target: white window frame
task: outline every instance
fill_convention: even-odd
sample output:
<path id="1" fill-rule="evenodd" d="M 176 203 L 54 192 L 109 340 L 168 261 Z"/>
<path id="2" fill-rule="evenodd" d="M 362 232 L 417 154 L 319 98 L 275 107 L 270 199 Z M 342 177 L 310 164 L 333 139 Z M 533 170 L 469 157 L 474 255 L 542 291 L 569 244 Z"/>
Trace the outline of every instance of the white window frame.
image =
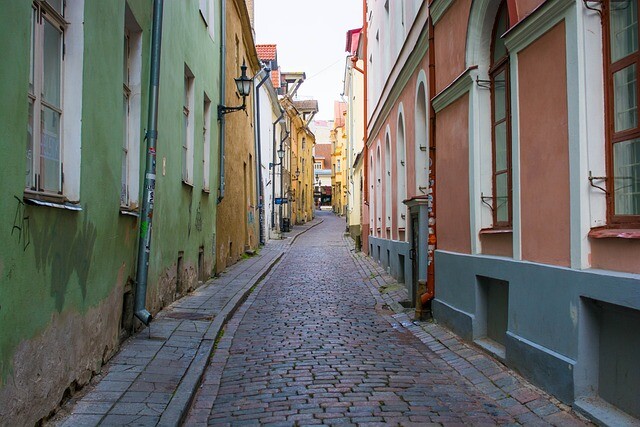
<path id="1" fill-rule="evenodd" d="M 33 113 L 31 149 L 26 152 L 27 169 L 26 174 L 31 176 L 31 181 L 25 181 L 25 198 L 48 199 L 55 201 L 77 203 L 80 199 L 81 131 L 82 103 L 77 100 L 82 100 L 84 35 L 83 31 L 84 11 L 84 0 L 52 1 L 34 0 L 31 23 L 33 24 L 33 56 L 29 58 L 34 71 L 33 76 L 34 89 L 28 93 L 29 103 L 33 102 Z M 41 99 L 43 71 L 43 62 L 44 24 L 45 20 L 60 29 L 62 33 L 62 42 L 60 72 L 60 102 L 58 108 L 60 114 L 59 135 L 59 160 L 60 164 L 59 191 L 49 192 L 43 190 L 40 180 L 41 166 L 36 160 L 40 157 L 41 141 L 36 142 L 36 135 L 41 135 L 41 110 L 44 105 Z"/>
<path id="2" fill-rule="evenodd" d="M 194 79 L 194 75 L 185 63 L 184 81 L 183 114 L 183 121 L 182 156 L 182 182 L 188 185 L 193 185 L 194 149 Z"/>
<path id="3" fill-rule="evenodd" d="M 211 102 L 206 93 L 204 94 L 203 115 L 203 191 L 210 192 L 210 172 L 211 140 Z"/>
<path id="4" fill-rule="evenodd" d="M 215 3 L 213 0 L 199 0 L 199 11 L 202 18 L 210 36 L 213 41 L 214 37 L 214 27 L 215 9 L 214 11 Z"/>
<path id="5" fill-rule="evenodd" d="M 139 205 L 140 159 L 141 115 L 141 91 L 142 83 L 141 79 L 142 67 L 142 30 L 136 21 L 130 9 L 126 5 L 124 30 L 126 42 L 123 58 L 127 65 L 127 80 L 123 84 L 123 95 L 126 99 L 126 114 L 124 119 L 123 164 L 126 174 L 122 177 L 120 201 L 121 208 L 129 210 L 137 210 Z"/>

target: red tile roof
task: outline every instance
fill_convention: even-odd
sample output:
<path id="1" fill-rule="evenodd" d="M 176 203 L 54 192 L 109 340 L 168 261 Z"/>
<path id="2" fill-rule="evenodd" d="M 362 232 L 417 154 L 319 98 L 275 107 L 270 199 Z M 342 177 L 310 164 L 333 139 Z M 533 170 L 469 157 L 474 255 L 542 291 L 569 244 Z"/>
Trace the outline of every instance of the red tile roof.
<path id="1" fill-rule="evenodd" d="M 277 55 L 277 44 L 257 44 L 256 47 L 258 56 L 260 60 L 268 61 L 275 60 Z"/>

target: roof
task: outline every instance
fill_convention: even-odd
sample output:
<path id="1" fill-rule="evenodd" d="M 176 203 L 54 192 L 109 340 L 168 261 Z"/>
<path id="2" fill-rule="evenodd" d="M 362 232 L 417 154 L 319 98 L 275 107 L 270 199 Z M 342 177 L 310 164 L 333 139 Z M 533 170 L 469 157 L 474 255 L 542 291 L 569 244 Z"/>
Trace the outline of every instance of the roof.
<path id="1" fill-rule="evenodd" d="M 277 56 L 277 44 L 256 44 L 256 48 L 259 59 L 266 61 L 276 60 Z"/>
<path id="2" fill-rule="evenodd" d="M 297 100 L 299 101 L 294 101 L 293 103 L 296 108 L 297 109 L 302 112 L 311 112 L 309 111 L 317 112 L 318 110 L 318 101 L 316 100 Z"/>

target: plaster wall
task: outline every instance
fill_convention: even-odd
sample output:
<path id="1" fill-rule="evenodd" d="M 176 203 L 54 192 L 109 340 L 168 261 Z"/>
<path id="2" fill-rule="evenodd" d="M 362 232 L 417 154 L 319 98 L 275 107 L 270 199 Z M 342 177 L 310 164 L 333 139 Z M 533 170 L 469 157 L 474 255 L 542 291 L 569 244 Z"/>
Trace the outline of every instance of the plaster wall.
<path id="1" fill-rule="evenodd" d="M 469 95 L 466 94 L 437 114 L 436 140 L 439 146 L 436 152 L 436 173 L 438 180 L 436 189 L 438 232 L 438 248 L 443 250 L 470 253 L 469 196 L 469 178 L 468 115 Z"/>
<path id="2" fill-rule="evenodd" d="M 517 12 L 518 22 L 524 19 L 544 2 L 543 0 L 513 0 L 509 5 L 514 4 Z"/>
<path id="3" fill-rule="evenodd" d="M 381 265 L 384 269 L 401 283 L 404 283 L 410 298 L 411 298 L 413 289 L 411 281 L 412 277 L 412 271 L 411 261 L 409 257 L 410 247 L 409 243 L 369 236 L 368 242 L 370 254 L 369 255 Z"/>
<path id="4" fill-rule="evenodd" d="M 521 219 L 522 257 L 527 260 L 565 266 L 570 266 L 570 225 L 569 162 L 565 26 L 563 21 L 518 54 L 520 162 L 521 182 Z M 539 96 L 542 91 L 546 96 Z"/>
<path id="5" fill-rule="evenodd" d="M 585 298 L 640 311 L 640 289 L 636 275 L 600 270 L 574 270 L 562 267 L 496 257 L 460 254 L 438 250 L 436 254 L 436 297 L 433 308 L 435 318 L 465 339 L 471 341 L 482 337 L 486 330 L 479 312 L 482 302 L 479 296 L 480 277 L 502 280 L 508 283 L 509 292 L 508 307 L 508 327 L 505 345 L 506 364 L 517 369 L 532 381 L 568 403 L 592 391 L 598 385 L 593 378 L 593 357 L 598 348 L 584 344 L 592 341 L 577 338 L 595 334 L 601 326 L 588 320 L 589 313 L 583 304 Z M 614 354 L 618 345 L 621 353 L 626 354 L 628 342 L 619 340 L 607 349 Z M 542 294 L 545 302 L 532 305 Z"/>
<path id="6" fill-rule="evenodd" d="M 437 94 L 455 80 L 465 69 L 465 58 L 467 26 L 471 4 L 471 0 L 455 0 L 434 28 L 435 54 L 435 60 L 437 67 L 435 86 L 435 90 L 432 94 Z"/>
<path id="7" fill-rule="evenodd" d="M 594 268 L 633 273 L 640 274 L 640 241 L 631 239 L 607 238 L 605 239 L 591 239 L 591 245 L 590 264 Z"/>
<path id="8" fill-rule="evenodd" d="M 132 294 L 139 224 L 136 216 L 119 214 L 122 159 L 122 81 L 125 2 L 73 2 L 82 7 L 84 51 L 82 65 L 71 59 L 79 52 L 68 50 L 66 66 L 82 67 L 72 72 L 85 76 L 77 89 L 81 96 L 65 99 L 65 105 L 82 112 L 81 135 L 82 157 L 77 169 L 81 185 L 79 211 L 25 204 L 23 200 L 25 155 L 24 138 L 27 125 L 26 101 L 29 52 L 30 2 L 12 2 L 2 15 L 2 41 L 3 52 L 16 66 L 10 69 L 2 87 L 11 108 L 3 113 L 1 146 L 13 148 L 4 152 L 8 168 L 1 169 L 2 196 L 13 203 L 2 203 L 0 211 L 6 220 L 2 240 L 11 243 L 0 248 L 0 322 L 3 326 L 0 336 L 0 400 L 10 413 L 0 413 L 3 420 L 15 425 L 34 424 L 58 405 L 64 394 L 84 384 L 117 349 L 121 338 L 131 331 L 134 319 L 123 314 L 123 294 Z M 173 142 L 181 140 L 184 66 L 186 62 L 197 78 L 194 89 L 194 127 L 202 130 L 204 93 L 212 100 L 217 98 L 214 69 L 216 48 L 199 14 L 197 2 L 170 2 L 165 5 L 161 73 L 155 205 L 147 305 L 152 314 L 198 283 L 197 265 L 200 248 L 205 247 L 204 260 L 205 270 L 212 268 L 215 201 L 202 194 L 203 170 L 203 146 L 196 143 L 194 154 L 195 173 L 193 187 L 181 184 L 181 147 Z M 140 121 L 140 129 L 131 135 L 142 145 L 146 117 L 152 1 L 131 0 L 127 2 L 142 32 Z M 144 150 L 129 153 L 140 161 L 140 176 L 144 173 Z M 175 271 L 178 251 L 183 251 L 183 271 Z M 189 48 L 195 44 L 203 47 L 198 53 Z M 217 165 L 213 157 L 208 164 Z M 212 131 L 212 147 L 216 144 Z"/>
<path id="9" fill-rule="evenodd" d="M 258 208 L 255 202 L 256 188 L 255 182 L 256 164 L 255 139 L 253 119 L 254 115 L 253 97 L 248 96 L 246 110 L 227 114 L 225 118 L 225 194 L 217 209 L 216 262 L 216 272 L 221 272 L 228 266 L 238 261 L 246 249 L 255 249 L 259 243 L 259 221 Z M 245 60 L 247 67 L 247 75 L 252 76 L 258 71 L 253 59 L 255 49 L 249 30 L 242 27 L 242 20 L 240 15 L 246 13 L 246 9 L 237 6 L 234 0 L 227 0 L 226 13 L 226 90 L 225 106 L 241 105 L 243 99 L 236 94 L 234 79 L 240 74 L 240 66 Z"/>

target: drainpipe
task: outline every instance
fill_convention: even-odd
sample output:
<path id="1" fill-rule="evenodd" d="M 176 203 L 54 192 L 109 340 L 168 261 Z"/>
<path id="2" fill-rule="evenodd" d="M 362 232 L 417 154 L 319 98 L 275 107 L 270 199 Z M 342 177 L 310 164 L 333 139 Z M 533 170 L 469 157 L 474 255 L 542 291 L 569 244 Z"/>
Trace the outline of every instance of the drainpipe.
<path id="1" fill-rule="evenodd" d="M 363 206 L 366 205 L 369 214 L 364 225 L 364 209 L 362 209 L 361 216 L 361 242 L 365 242 L 365 253 L 368 253 L 368 244 L 369 218 L 372 214 L 369 210 L 369 155 L 367 147 L 368 143 L 368 43 L 367 4 L 367 0 L 363 0 L 363 24 L 361 37 L 364 37 L 363 42 L 363 81 L 364 106 L 363 111 L 364 117 L 363 124 L 363 153 L 364 157 L 363 162 Z"/>
<path id="2" fill-rule="evenodd" d="M 430 124 L 429 141 L 429 161 L 430 167 L 429 174 L 428 193 L 431 197 L 431 208 L 428 213 L 428 258 L 426 292 L 421 295 L 421 301 L 423 305 L 434 298 L 435 290 L 435 271 L 434 267 L 435 255 L 435 251 L 437 246 L 436 229 L 436 117 L 434 107 L 429 99 L 429 120 Z M 429 91 L 433 91 L 435 87 L 435 79 L 436 75 L 435 64 L 434 37 L 434 29 L 431 17 L 429 17 L 428 26 L 428 36 L 429 44 L 428 48 L 429 56 L 429 73 L 428 77 Z"/>
<path id="3" fill-rule="evenodd" d="M 161 48 L 163 5 L 163 0 L 154 0 L 153 11 L 151 58 L 149 93 L 148 123 L 146 136 L 147 146 L 142 212 L 139 235 L 136 283 L 136 292 L 134 308 L 134 315 L 147 326 L 153 318 L 146 308 L 146 297 L 153 214 L 155 186 L 157 126 Z"/>
<path id="4" fill-rule="evenodd" d="M 226 0 L 221 0 L 221 25 L 220 70 L 220 105 L 225 105 L 226 99 Z M 225 193 L 225 116 L 220 114 L 218 118 L 220 122 L 219 129 L 219 171 L 218 204 L 223 200 Z"/>
<path id="5" fill-rule="evenodd" d="M 277 151 L 276 142 L 276 126 L 284 117 L 285 112 L 281 109 L 281 114 L 275 122 L 273 122 L 273 132 L 272 136 L 273 138 L 272 161 L 271 165 L 272 173 L 272 195 L 271 218 L 271 228 L 275 228 L 275 178 L 276 156 L 276 149 Z"/>
<path id="6" fill-rule="evenodd" d="M 262 79 L 256 86 L 254 92 L 255 100 L 256 122 L 256 133 L 257 135 L 256 139 L 257 149 L 257 166 L 258 194 L 257 199 L 260 219 L 259 222 L 260 244 L 264 246 L 265 242 L 263 218 L 262 217 L 264 199 L 263 201 L 262 179 L 261 158 L 261 137 L 260 114 L 260 102 L 259 89 L 270 77 L 270 69 L 264 67 L 265 75 Z"/>

